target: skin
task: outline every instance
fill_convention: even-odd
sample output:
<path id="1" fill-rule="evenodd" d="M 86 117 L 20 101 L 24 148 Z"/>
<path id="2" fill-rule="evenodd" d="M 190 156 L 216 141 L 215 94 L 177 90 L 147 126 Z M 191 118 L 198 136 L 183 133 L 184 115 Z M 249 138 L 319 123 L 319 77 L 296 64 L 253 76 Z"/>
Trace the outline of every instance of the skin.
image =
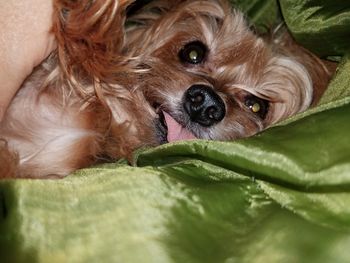
<path id="1" fill-rule="evenodd" d="M 34 67 L 41 63 L 55 48 L 56 44 L 54 36 L 51 32 L 52 22 L 53 2 L 50 0 L 0 0 L 0 81 L 0 121 L 1 121 L 9 104 L 24 80 L 33 71 Z"/>

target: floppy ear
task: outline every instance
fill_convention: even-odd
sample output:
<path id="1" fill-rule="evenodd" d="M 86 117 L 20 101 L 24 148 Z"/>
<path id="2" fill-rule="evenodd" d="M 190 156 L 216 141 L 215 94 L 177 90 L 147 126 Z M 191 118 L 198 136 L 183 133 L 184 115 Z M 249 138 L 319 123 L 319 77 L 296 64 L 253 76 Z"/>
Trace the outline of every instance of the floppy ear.
<path id="1" fill-rule="evenodd" d="M 55 13 L 53 30 L 56 36 L 58 44 L 58 58 L 62 69 L 69 85 L 80 90 L 82 94 L 87 93 L 78 83 L 89 84 L 102 81 L 107 82 L 111 81 L 113 84 L 113 76 L 116 66 L 119 68 L 123 66 L 124 58 L 121 53 L 124 42 L 124 25 L 127 8 L 134 0 L 82 0 L 78 1 L 62 0 L 55 0 Z"/>
<path id="2" fill-rule="evenodd" d="M 303 65 L 293 58 L 285 56 L 276 56 L 271 58 L 268 64 L 264 70 L 264 74 L 257 90 L 258 95 L 271 101 L 270 106 L 269 114 L 267 119 L 268 123 L 272 124 L 284 119 L 297 113 L 306 110 L 310 105 L 312 101 L 312 96 L 313 92 L 312 81 L 307 70 Z"/>

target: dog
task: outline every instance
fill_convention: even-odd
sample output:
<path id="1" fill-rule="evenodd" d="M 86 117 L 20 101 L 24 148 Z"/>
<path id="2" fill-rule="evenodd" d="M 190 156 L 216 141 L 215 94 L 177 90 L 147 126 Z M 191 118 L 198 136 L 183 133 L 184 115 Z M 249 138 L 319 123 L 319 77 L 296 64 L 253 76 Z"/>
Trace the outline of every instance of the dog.
<path id="1" fill-rule="evenodd" d="M 76 170 L 100 162 L 122 158 L 130 159 L 134 150 L 146 146 L 155 146 L 164 143 L 191 139 L 232 140 L 251 136 L 282 120 L 317 104 L 333 73 L 323 61 L 294 42 L 287 32 L 260 37 L 252 31 L 243 14 L 229 5 L 225 0 L 156 0 L 129 15 L 127 27 L 124 22 L 133 0 L 91 0 L 73 1 L 55 0 L 54 30 L 59 48 L 31 74 L 19 90 L 0 125 L 0 177 L 35 178 L 63 177 Z"/>

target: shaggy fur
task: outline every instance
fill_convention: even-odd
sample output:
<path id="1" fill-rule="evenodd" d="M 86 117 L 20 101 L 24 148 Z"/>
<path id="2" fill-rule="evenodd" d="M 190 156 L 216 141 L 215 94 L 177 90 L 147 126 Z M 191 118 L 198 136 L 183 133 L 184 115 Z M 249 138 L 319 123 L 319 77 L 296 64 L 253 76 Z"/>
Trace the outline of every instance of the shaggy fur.
<path id="1" fill-rule="evenodd" d="M 14 99 L 0 125 L 0 177 L 27 177 L 44 178 L 52 176 L 64 176 L 75 170 L 99 162 L 124 157 L 129 158 L 134 150 L 143 146 L 153 146 L 169 141 L 170 123 L 174 123 L 186 130 L 182 135 L 186 137 L 220 140 L 230 140 L 253 135 L 275 123 L 307 108 L 312 104 L 316 104 L 326 87 L 331 75 L 321 60 L 292 41 L 288 34 L 283 34 L 278 37 L 266 38 L 260 37 L 251 32 L 242 14 L 234 10 L 223 0 L 154 1 L 129 19 L 134 23 L 124 32 L 125 13 L 132 0 L 83 0 L 79 1 L 55 0 L 54 30 L 58 41 L 58 50 L 39 66 L 25 82 Z M 205 125 L 190 115 L 185 106 L 184 98 L 187 91 L 194 86 L 206 87 L 206 91 L 224 106 L 224 115 Z M 205 48 L 205 56 L 200 63 L 185 63 L 179 55 L 188 43 L 199 43 Z M 266 103 L 264 115 L 253 112 L 247 98 Z M 202 103 L 204 97 L 196 96 L 197 103 Z M 209 118 L 216 114 L 211 105 Z"/>

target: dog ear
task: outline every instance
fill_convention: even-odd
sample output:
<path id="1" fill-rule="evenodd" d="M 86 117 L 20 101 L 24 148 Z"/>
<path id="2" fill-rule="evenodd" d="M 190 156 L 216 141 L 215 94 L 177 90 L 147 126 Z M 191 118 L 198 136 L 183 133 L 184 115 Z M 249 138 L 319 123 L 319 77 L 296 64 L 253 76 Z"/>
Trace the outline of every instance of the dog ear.
<path id="1" fill-rule="evenodd" d="M 113 76 L 116 67 L 120 68 L 123 64 L 124 58 L 121 53 L 124 42 L 124 25 L 127 8 L 134 0 L 82 0 L 78 1 L 62 0 L 55 0 L 55 13 L 53 29 L 57 39 L 58 45 L 58 58 L 65 77 L 68 81 L 68 84 L 84 94 L 84 89 L 78 83 L 90 84 L 96 82 L 113 82 Z"/>
<path id="2" fill-rule="evenodd" d="M 271 124 L 273 124 L 295 114 L 306 110 L 310 105 L 312 101 L 312 94 L 313 90 L 312 85 L 312 81 L 305 67 L 292 57 L 282 56 L 274 56 L 269 61 L 265 69 L 257 91 L 259 95 L 271 101 L 270 106 L 269 114 L 266 121 Z"/>
<path id="3" fill-rule="evenodd" d="M 312 106 L 317 105 L 317 104 L 325 91 L 331 78 L 335 72 L 337 64 L 336 63 L 324 60 L 321 59 L 314 54 L 297 43 L 293 38 L 290 33 L 287 29 L 282 27 L 277 31 L 277 35 L 271 35 L 266 39 L 269 44 L 272 45 L 274 50 L 278 53 L 283 56 L 289 57 L 293 57 L 297 61 L 304 66 L 310 76 L 312 81 L 313 91 Z"/>

